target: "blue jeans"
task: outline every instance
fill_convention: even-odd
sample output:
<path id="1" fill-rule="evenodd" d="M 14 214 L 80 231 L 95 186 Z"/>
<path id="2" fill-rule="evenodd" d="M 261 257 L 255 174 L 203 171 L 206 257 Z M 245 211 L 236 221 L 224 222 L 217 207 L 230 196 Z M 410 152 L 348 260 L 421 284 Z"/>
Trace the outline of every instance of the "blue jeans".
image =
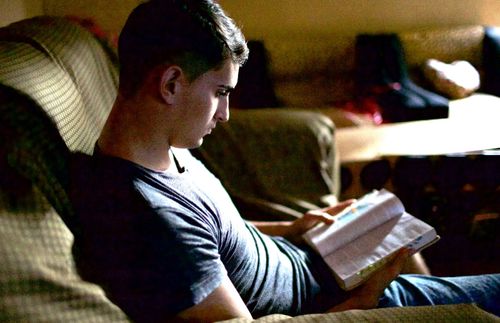
<path id="1" fill-rule="evenodd" d="M 474 303 L 483 309 L 500 317 L 500 274 L 492 274 L 486 275 L 455 277 L 444 278 L 440 277 L 417 275 L 401 275 L 387 287 L 379 302 L 379 307 L 413 306 L 422 305 L 436 305 L 447 304 Z"/>

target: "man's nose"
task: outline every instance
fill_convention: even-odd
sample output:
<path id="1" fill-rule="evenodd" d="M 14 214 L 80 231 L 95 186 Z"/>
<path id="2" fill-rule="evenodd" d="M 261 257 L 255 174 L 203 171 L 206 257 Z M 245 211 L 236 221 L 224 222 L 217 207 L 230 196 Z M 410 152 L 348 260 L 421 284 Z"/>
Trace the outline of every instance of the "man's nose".
<path id="1" fill-rule="evenodd" d="M 225 99 L 219 101 L 219 106 L 217 112 L 216 118 L 218 122 L 226 122 L 228 121 L 230 116 L 229 107 L 229 98 L 227 97 L 225 97 Z"/>

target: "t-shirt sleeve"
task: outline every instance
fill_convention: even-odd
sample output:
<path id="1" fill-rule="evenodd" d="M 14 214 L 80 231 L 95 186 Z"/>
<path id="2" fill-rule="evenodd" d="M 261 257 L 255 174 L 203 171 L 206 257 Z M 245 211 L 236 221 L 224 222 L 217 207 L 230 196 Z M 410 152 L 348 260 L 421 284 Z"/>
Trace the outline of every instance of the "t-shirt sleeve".
<path id="1" fill-rule="evenodd" d="M 141 235 L 144 237 L 146 246 L 143 250 L 148 250 L 148 256 L 140 255 L 149 263 L 140 266 L 137 274 L 142 276 L 139 281 L 144 288 L 138 288 L 138 299 L 148 299 L 148 314 L 157 313 L 161 317 L 163 312 L 170 316 L 199 303 L 218 287 L 227 273 L 221 261 L 213 226 L 210 221 L 188 211 L 176 210 L 162 208 L 154 210 L 155 214 L 143 230 L 146 231 Z M 137 304 L 140 315 L 144 315 L 144 304 Z"/>
<path id="2" fill-rule="evenodd" d="M 165 265 L 164 271 L 172 275 L 173 284 L 169 282 L 169 286 L 175 286 L 179 292 L 187 293 L 184 298 L 191 301 L 184 306 L 188 307 L 199 303 L 221 283 L 223 278 L 227 273 L 221 261 L 217 241 L 217 230 L 213 229 L 214 224 L 210 220 L 189 212 L 181 212 L 177 210 L 169 210 L 165 208 L 161 210 L 157 210 L 160 216 L 158 220 L 162 222 L 159 226 L 163 226 L 164 233 L 159 234 L 161 241 L 150 241 L 159 256 L 164 255 Z"/>
<path id="3" fill-rule="evenodd" d="M 93 226 L 93 230 L 88 230 L 81 246 L 84 251 L 79 266 L 87 278 L 103 286 L 111 300 L 124 310 L 134 321 L 145 322 L 152 322 L 164 320 L 200 302 L 220 285 L 227 273 L 221 261 L 217 244 L 217 235 L 213 232 L 215 224 L 209 219 L 201 218 L 188 210 L 163 208 L 153 208 L 149 205 L 140 206 L 144 201 L 138 202 L 126 201 L 113 216 L 95 214 L 95 219 L 88 219 Z"/>

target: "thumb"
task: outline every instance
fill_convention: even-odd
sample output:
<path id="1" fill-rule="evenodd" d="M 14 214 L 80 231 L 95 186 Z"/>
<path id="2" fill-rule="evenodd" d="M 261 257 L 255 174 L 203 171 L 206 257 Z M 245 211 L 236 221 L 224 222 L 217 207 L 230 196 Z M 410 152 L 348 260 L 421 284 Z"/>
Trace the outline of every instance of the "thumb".
<path id="1" fill-rule="evenodd" d="M 400 274 L 404 266 L 409 258 L 411 254 L 411 250 L 405 247 L 400 249 L 389 263 L 386 269 L 392 273 L 392 275 L 397 276 Z"/>

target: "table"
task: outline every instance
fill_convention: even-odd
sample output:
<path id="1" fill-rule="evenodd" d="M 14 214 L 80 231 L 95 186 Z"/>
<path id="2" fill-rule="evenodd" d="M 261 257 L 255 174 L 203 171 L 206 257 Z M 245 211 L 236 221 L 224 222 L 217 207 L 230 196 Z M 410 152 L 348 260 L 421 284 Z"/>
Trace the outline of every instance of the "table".
<path id="1" fill-rule="evenodd" d="M 367 125 L 359 127 L 345 127 L 337 129 L 336 137 L 341 163 L 374 160 L 384 156 L 429 155 L 438 155 L 469 152 L 500 148 L 500 98 L 496 104 L 491 104 L 491 97 L 483 95 L 476 95 L 465 100 L 450 101 L 450 118 L 387 124 L 377 126 Z M 488 98 L 488 104 L 484 103 Z"/>
<path id="2" fill-rule="evenodd" d="M 500 239 L 497 233 L 500 223 L 500 149 L 500 100 L 485 100 L 488 96 L 478 95 L 471 98 L 450 102 L 450 118 L 389 124 L 337 128 L 336 138 L 342 169 L 342 188 L 341 199 L 357 197 L 372 189 L 383 187 L 395 192 L 402 200 L 409 212 L 432 224 L 442 236 L 441 241 L 424 253 L 434 274 L 443 275 L 493 273 L 500 269 L 500 257 L 498 247 Z M 455 248 L 461 249 L 459 253 L 449 252 Z"/>

